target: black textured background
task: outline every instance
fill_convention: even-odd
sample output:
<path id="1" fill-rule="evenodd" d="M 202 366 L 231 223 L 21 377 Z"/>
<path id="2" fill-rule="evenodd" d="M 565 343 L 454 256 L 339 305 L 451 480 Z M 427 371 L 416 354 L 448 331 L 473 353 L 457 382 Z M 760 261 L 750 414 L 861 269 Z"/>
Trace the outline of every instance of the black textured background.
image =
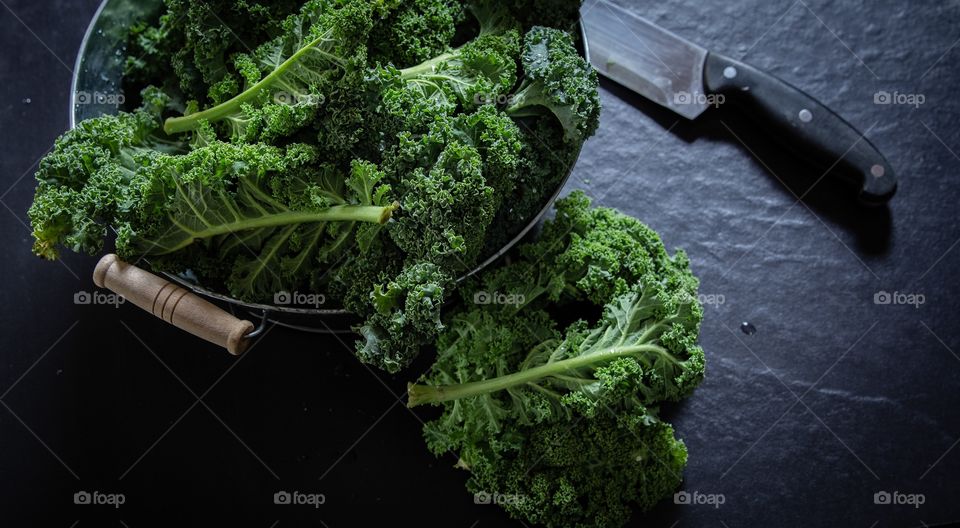
<path id="1" fill-rule="evenodd" d="M 724 109 L 688 124 L 615 86 L 605 85 L 603 127 L 586 148 L 572 183 L 605 204 L 638 216 L 662 233 L 668 246 L 688 249 L 707 295 L 723 296 L 724 304 L 708 308 L 701 341 L 708 354 L 709 378 L 692 399 L 667 413 L 691 452 L 683 489 L 692 494 L 724 496 L 722 506 L 663 504 L 635 526 L 782 526 L 919 527 L 960 520 L 960 359 L 958 223 L 960 8 L 959 1 L 668 0 L 633 9 L 703 45 L 769 70 L 815 95 L 867 133 L 900 172 L 901 190 L 888 210 L 865 212 L 853 206 L 825 181 L 798 202 L 818 174 L 784 154 L 734 112 Z M 431 411 L 411 413 L 398 402 L 409 375 L 390 379 L 355 363 L 343 342 L 275 328 L 239 361 L 131 308 L 76 306 L 72 295 L 91 288 L 92 259 L 69 256 L 60 265 L 32 258 L 26 218 L 36 162 L 67 127 L 70 69 L 96 0 L 1 0 L 0 11 L 0 188 L 3 286 L 0 292 L 0 516 L 2 526 L 127 526 L 219 524 L 238 519 L 243 526 L 365 526 L 377 521 L 450 527 L 518 526 L 495 507 L 474 505 L 450 459 L 434 460 L 419 439 L 420 423 Z M 328 502 L 320 508 L 273 506 L 274 491 L 324 493 Z M 125 494 L 123 507 L 73 506 L 73 493 L 83 490 Z M 876 305 L 873 296 L 881 291 L 924 295 L 920 307 Z M 921 507 L 876 505 L 873 496 L 882 491 L 923 495 Z M 925 96 L 921 107 L 874 105 L 880 90 Z M 745 320 L 758 329 L 749 337 L 738 329 Z M 777 179 L 795 183 L 789 191 Z"/>

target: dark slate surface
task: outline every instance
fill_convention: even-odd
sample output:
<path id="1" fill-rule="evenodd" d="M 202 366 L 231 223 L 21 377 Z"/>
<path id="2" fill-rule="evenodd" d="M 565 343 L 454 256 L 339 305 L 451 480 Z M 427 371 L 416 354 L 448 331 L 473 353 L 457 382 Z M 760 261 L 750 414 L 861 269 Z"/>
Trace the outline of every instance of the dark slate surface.
<path id="1" fill-rule="evenodd" d="M 958 201 L 960 5 L 957 1 L 669 0 L 642 9 L 652 19 L 717 51 L 752 62 L 811 92 L 866 132 L 900 171 L 902 190 L 888 210 L 865 212 L 836 197 L 837 189 L 822 183 L 801 203 L 796 199 L 819 174 L 782 153 L 734 112 L 721 110 L 694 124 L 683 122 L 612 85 L 604 86 L 604 127 L 587 146 L 572 186 L 586 189 L 599 202 L 637 215 L 662 233 L 669 246 L 688 249 L 707 295 L 723 296 L 724 304 L 709 307 L 701 341 L 709 357 L 709 379 L 692 399 L 667 413 L 691 451 L 683 489 L 697 497 L 722 495 L 723 505 L 676 505 L 668 500 L 634 526 L 679 526 L 926 526 L 959 520 L 960 367 Z M 251 526 L 354 526 L 381 520 L 449 527 L 516 525 L 494 507 L 473 505 L 449 459 L 433 460 L 419 441 L 420 418 L 397 403 L 407 377 L 378 376 L 352 361 L 343 342 L 274 328 L 244 359 L 235 360 L 130 308 L 75 306 L 73 293 L 91 288 L 92 259 L 68 257 L 61 266 L 33 260 L 25 219 L 33 188 L 31 176 L 37 160 L 67 125 L 70 68 L 96 0 L 5 0 L 0 10 L 0 86 L 3 276 L 0 346 L 0 518 L 6 527 L 91 525 L 140 527 L 167 521 L 184 525 L 237 516 Z M 274 491 L 324 493 L 328 502 L 318 509 L 272 506 Z M 123 507 L 73 506 L 74 492 L 124 493 Z M 925 96 L 921 107 L 874 105 L 880 90 Z M 882 291 L 924 295 L 922 306 L 876 305 L 873 296 Z M 923 497 L 921 506 L 874 504 L 878 491 Z M 743 321 L 757 327 L 753 336 L 738 330 Z M 777 179 L 795 182 L 792 192 Z"/>

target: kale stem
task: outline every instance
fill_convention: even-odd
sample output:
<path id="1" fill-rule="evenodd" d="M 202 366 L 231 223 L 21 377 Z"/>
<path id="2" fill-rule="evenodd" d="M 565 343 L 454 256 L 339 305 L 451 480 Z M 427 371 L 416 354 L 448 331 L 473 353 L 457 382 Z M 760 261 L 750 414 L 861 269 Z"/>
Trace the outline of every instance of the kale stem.
<path id="1" fill-rule="evenodd" d="M 340 60 L 332 55 L 315 48 L 330 37 L 324 34 L 299 50 L 258 83 L 231 99 L 221 104 L 200 112 L 184 116 L 166 119 L 164 126 L 164 132 L 170 135 L 191 131 L 196 129 L 201 121 L 217 122 L 238 112 L 244 104 L 250 103 L 260 96 L 261 92 L 273 85 L 276 81 L 307 54 L 316 51 L 332 61 L 339 64 Z"/>
<path id="2" fill-rule="evenodd" d="M 425 404 L 438 403 L 470 397 L 508 389 L 574 370 L 597 363 L 609 361 L 619 358 L 636 356 L 645 353 L 667 355 L 667 351 L 660 346 L 647 344 L 613 348 L 602 352 L 571 358 L 488 380 L 456 385 L 438 386 L 428 386 L 416 384 L 408 384 L 408 407 L 414 407 Z"/>
<path id="3" fill-rule="evenodd" d="M 400 70 L 401 78 L 404 80 L 409 80 L 424 75 L 429 75 L 435 73 L 437 66 L 455 57 L 457 53 L 456 51 L 452 52 L 448 52 L 428 60 L 418 65 L 406 69 Z"/>
<path id="4" fill-rule="evenodd" d="M 344 205 L 332 207 L 318 212 L 306 212 L 290 211 L 278 214 L 271 214 L 249 219 L 243 219 L 236 222 L 210 225 L 200 231 L 196 231 L 183 224 L 176 218 L 170 218 L 173 224 L 192 236 L 186 237 L 177 244 L 170 247 L 163 247 L 163 252 L 157 254 L 169 254 L 183 249 L 189 246 L 199 239 L 206 239 L 222 235 L 255 229 L 335 221 L 383 224 L 389 220 L 398 206 L 395 204 L 387 207 Z"/>

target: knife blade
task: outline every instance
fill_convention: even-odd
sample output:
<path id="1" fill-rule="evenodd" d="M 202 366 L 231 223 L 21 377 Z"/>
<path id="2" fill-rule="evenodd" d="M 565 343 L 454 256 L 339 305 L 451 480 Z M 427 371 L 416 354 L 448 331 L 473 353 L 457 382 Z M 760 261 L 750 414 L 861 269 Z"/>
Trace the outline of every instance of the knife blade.
<path id="1" fill-rule="evenodd" d="M 801 90 L 758 68 L 707 50 L 606 0 L 587 1 L 581 10 L 586 54 L 593 67 L 602 75 L 687 119 L 696 119 L 711 108 L 731 103 L 753 119 L 783 145 L 828 171 L 823 175 L 839 178 L 856 189 L 860 201 L 867 205 L 880 205 L 888 202 L 896 192 L 898 184 L 893 168 L 865 136 L 826 106 Z"/>

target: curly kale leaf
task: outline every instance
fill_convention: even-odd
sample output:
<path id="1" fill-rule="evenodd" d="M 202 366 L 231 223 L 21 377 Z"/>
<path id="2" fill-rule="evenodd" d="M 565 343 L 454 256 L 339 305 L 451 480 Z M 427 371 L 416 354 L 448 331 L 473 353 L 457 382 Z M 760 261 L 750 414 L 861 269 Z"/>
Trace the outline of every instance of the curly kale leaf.
<path id="1" fill-rule="evenodd" d="M 138 170 L 159 156 L 186 151 L 186 144 L 167 137 L 160 130 L 160 116 L 171 100 L 153 88 L 143 92 L 144 107 L 132 113 L 124 113 L 84 121 L 56 141 L 53 151 L 40 162 L 36 177 L 39 183 L 29 214 L 35 239 L 34 253 L 50 260 L 58 258 L 60 246 L 65 246 L 76 252 L 95 253 L 102 249 L 109 226 L 115 224 L 118 217 L 133 208 L 135 199 L 132 186 Z"/>
<path id="2" fill-rule="evenodd" d="M 177 255 L 196 244 L 202 245 L 204 252 L 232 265 L 227 282 L 231 295 L 244 300 L 262 301 L 287 288 L 305 282 L 305 277 L 318 263 L 317 255 L 327 255 L 340 250 L 354 236 L 356 223 L 385 224 L 397 207 L 385 200 L 390 187 L 381 186 L 382 173 L 370 164 L 356 162 L 348 179 L 330 167 L 315 168 L 311 147 L 294 145 L 284 149 L 262 145 L 237 145 L 214 143 L 183 156 L 158 157 L 142 171 L 140 218 L 119 231 L 118 250 L 122 255 L 157 257 Z"/>
<path id="3" fill-rule="evenodd" d="M 704 353 L 697 343 L 703 312 L 696 296 L 698 284 L 683 253 L 671 258 L 657 235 L 637 220 L 608 209 L 591 209 L 587 197 L 577 193 L 559 202 L 557 219 L 548 223 L 537 242 L 521 247 L 519 259 L 485 274 L 461 291 L 464 301 L 475 305 L 452 314 L 437 341 L 438 357 L 429 373 L 408 388 L 409 405 L 442 405 L 443 414 L 423 428 L 429 450 L 438 455 L 451 451 L 459 455 L 459 466 L 470 471 L 469 491 L 509 497 L 502 505 L 512 515 L 526 522 L 555 526 L 599 527 L 623 525 L 634 506 L 645 511 L 679 485 L 687 453 L 669 426 L 658 419 L 659 404 L 688 397 L 704 378 Z M 555 315 L 588 302 L 605 307 L 598 322 L 577 321 L 560 330 Z"/>
<path id="4" fill-rule="evenodd" d="M 140 22 L 131 29 L 128 44 L 125 80 L 137 83 L 149 84 L 172 79 L 171 70 L 176 74 L 171 86 L 181 91 L 190 99 L 205 100 L 208 86 L 213 94 L 225 91 L 232 97 L 237 91 L 237 73 L 232 69 L 230 57 L 236 53 L 248 51 L 248 46 L 274 38 L 281 32 L 281 24 L 286 17 L 296 12 L 302 3 L 298 0 L 165 0 L 165 11 L 156 23 Z M 227 86 L 234 86 L 231 93 Z"/>
<path id="5" fill-rule="evenodd" d="M 550 116 L 533 119 L 527 118 L 516 121 L 520 132 L 520 156 L 512 175 L 512 185 L 504 188 L 500 207 L 487 235 L 486 250 L 490 255 L 512 240 L 541 213 L 575 165 L 580 152 L 579 147 L 573 148 L 565 143 L 563 130 Z"/>
<path id="6" fill-rule="evenodd" d="M 452 285 L 452 278 L 435 265 L 428 263 L 418 263 L 407 267 L 395 278 L 385 284 L 377 285 L 371 295 L 371 302 L 376 311 L 359 330 L 363 339 L 357 342 L 357 356 L 366 363 L 374 365 L 388 372 L 395 373 L 409 365 L 418 354 L 421 347 L 433 341 L 444 327 L 441 321 L 441 309 L 445 301 L 445 293 Z"/>
<path id="7" fill-rule="evenodd" d="M 525 77 L 519 89 L 513 95 L 506 112 L 515 117 L 542 115 L 546 112 L 552 113 L 564 127 L 567 143 L 581 143 L 594 134 L 598 128 L 601 105 L 598 92 L 599 80 L 597 73 L 578 52 L 569 33 L 552 28 L 534 27 L 525 36 L 522 60 Z"/>
<path id="8" fill-rule="evenodd" d="M 679 487 L 687 460 L 687 450 L 682 441 L 676 439 L 672 427 L 663 422 L 643 423 L 621 419 L 605 414 L 592 417 L 584 417 L 573 423 L 554 423 L 517 429 L 510 432 L 522 441 L 514 450 L 498 445 L 470 446 L 461 452 L 461 466 L 472 472 L 466 488 L 472 493 L 501 497 L 498 502 L 514 518 L 551 528 L 605 528 L 623 526 L 631 519 L 632 507 L 645 512 Z"/>
<path id="9" fill-rule="evenodd" d="M 194 130 L 204 121 L 215 122 L 228 121 L 233 138 L 249 141 L 260 139 L 268 141 L 287 136 L 307 125 L 315 118 L 318 107 L 328 94 L 337 90 L 337 83 L 346 71 L 365 64 L 365 48 L 372 22 L 370 5 L 364 2 L 354 2 L 335 8 L 322 0 L 312 0 L 303 6 L 301 13 L 285 20 L 283 35 L 259 47 L 251 54 L 241 54 L 235 60 L 236 67 L 247 83 L 245 89 L 234 98 L 206 110 L 167 120 L 164 127 L 168 135 Z"/>
<path id="10" fill-rule="evenodd" d="M 376 22 L 372 31 L 370 40 L 371 50 L 370 55 L 371 61 L 383 64 L 391 63 L 401 67 L 417 64 L 443 52 L 448 48 L 457 31 L 457 24 L 461 22 L 465 15 L 463 6 L 456 0 L 404 0 L 382 20 Z"/>
<path id="11" fill-rule="evenodd" d="M 625 407 L 642 409 L 662 401 L 676 401 L 690 394 L 703 378 L 703 352 L 696 344 L 703 312 L 695 298 L 671 297 L 654 280 L 653 284 L 642 284 L 638 292 L 625 295 L 607 306 L 602 321 L 590 330 L 582 324 L 573 326 L 562 341 L 542 343 L 530 350 L 511 372 L 497 377 L 463 380 L 454 385 L 425 384 L 409 386 L 409 404 L 413 406 L 465 399 L 499 397 L 498 392 L 505 391 L 513 402 L 523 401 L 527 393 L 555 399 L 559 403 L 593 409 L 597 402 L 615 402 Z M 627 371 L 636 378 L 636 383 L 609 383 L 610 379 Z M 443 363 L 438 361 L 435 370 L 445 369 Z M 444 373 L 441 378 L 450 379 L 450 373 Z M 629 389 L 620 395 L 620 389 Z"/>
<path id="12" fill-rule="evenodd" d="M 472 108 L 503 97 L 515 86 L 517 79 L 517 59 L 520 53 L 520 37 L 517 31 L 511 30 L 502 34 L 482 36 L 450 52 L 440 55 L 422 63 L 396 72 L 407 87 L 419 93 L 422 98 L 438 100 L 443 103 Z"/>
<path id="13" fill-rule="evenodd" d="M 476 260 L 483 243 L 483 234 L 493 218 L 496 200 L 494 189 L 488 186 L 483 174 L 483 160 L 476 148 L 453 141 L 439 155 L 433 166 L 427 169 L 418 168 L 402 178 L 398 186 L 402 214 L 387 228 L 394 242 L 412 258 L 442 265 L 445 269 L 462 270 Z"/>
<path id="14" fill-rule="evenodd" d="M 629 518 L 632 506 L 646 511 L 679 485 L 687 454 L 683 444 L 674 438 L 672 429 L 657 418 L 657 403 L 687 396 L 703 377 L 703 352 L 695 345 L 698 308 L 690 304 L 676 305 L 671 313 L 659 299 L 630 294 L 609 307 L 602 322 L 591 330 L 583 323 L 573 325 L 561 340 L 550 317 L 543 311 L 527 308 L 515 313 L 478 308 L 453 318 L 438 343 L 440 355 L 427 379 L 435 385 L 412 385 L 409 391 L 411 405 L 443 401 L 444 415 L 426 425 L 423 432 L 429 449 L 438 456 L 452 450 L 460 456 L 459 466 L 470 471 L 468 491 L 512 497 L 502 505 L 512 515 L 527 522 L 555 526 L 605 527 L 622 525 Z"/>
<path id="15" fill-rule="evenodd" d="M 440 50 L 435 54 L 422 58 L 420 63 L 399 70 L 391 63 L 375 67 L 372 77 L 379 85 L 388 108 L 392 109 L 397 101 L 421 100 L 442 113 L 444 109 L 454 109 L 460 106 L 469 109 L 491 102 L 496 103 L 507 95 L 516 84 L 521 41 L 519 24 L 500 2 L 479 1 L 469 3 L 466 7 L 480 25 L 479 35 L 456 48 Z"/>
<path id="16" fill-rule="evenodd" d="M 695 297 L 700 283 L 691 272 L 688 256 L 681 250 L 671 257 L 658 234 L 648 226 L 633 218 L 608 208 L 591 208 L 589 198 L 581 192 L 574 192 L 567 198 L 557 202 L 555 220 L 545 225 L 539 240 L 520 249 L 524 257 L 532 261 L 551 262 L 560 280 L 555 282 L 550 295 L 555 301 L 564 298 L 589 301 L 600 306 L 619 296 L 633 290 L 642 281 L 658 280 L 669 295 L 680 297 Z"/>

